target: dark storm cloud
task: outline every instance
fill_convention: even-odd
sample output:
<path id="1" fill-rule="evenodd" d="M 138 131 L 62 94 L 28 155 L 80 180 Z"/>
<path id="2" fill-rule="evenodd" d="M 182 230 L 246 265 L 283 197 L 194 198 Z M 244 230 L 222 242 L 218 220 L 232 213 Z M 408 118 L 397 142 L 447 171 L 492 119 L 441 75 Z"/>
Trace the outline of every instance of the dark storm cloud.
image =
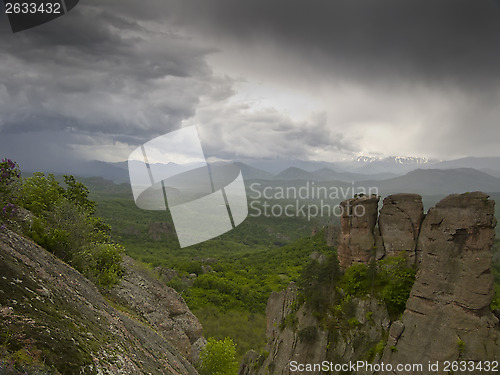
<path id="1" fill-rule="evenodd" d="M 338 101 L 344 103 L 329 112 L 329 124 L 359 146 L 362 152 L 411 154 L 443 158 L 477 155 L 498 155 L 500 132 L 498 124 L 500 115 L 500 2 L 495 0 L 319 0 L 315 1 L 287 0 L 264 1 L 195 0 L 173 2 L 176 14 L 181 13 L 184 26 L 221 43 L 244 57 L 233 59 L 238 64 L 246 64 L 245 68 L 256 71 L 261 79 L 281 80 L 293 87 L 313 91 L 328 86 L 333 108 Z M 341 97 L 345 92 L 352 94 L 353 90 L 363 92 L 346 100 Z"/>
<path id="2" fill-rule="evenodd" d="M 184 12 L 183 21 L 204 32 L 216 33 L 221 38 L 243 40 L 250 44 L 267 42 L 279 49 L 296 51 L 306 69 L 308 59 L 312 67 L 326 73 L 328 69 L 359 79 L 393 78 L 422 80 L 432 82 L 436 80 L 479 87 L 498 82 L 500 75 L 500 2 L 492 0 L 404 0 L 318 0 L 314 1 L 292 0 L 259 0 L 247 1 L 211 0 L 177 1 L 175 11 Z"/>

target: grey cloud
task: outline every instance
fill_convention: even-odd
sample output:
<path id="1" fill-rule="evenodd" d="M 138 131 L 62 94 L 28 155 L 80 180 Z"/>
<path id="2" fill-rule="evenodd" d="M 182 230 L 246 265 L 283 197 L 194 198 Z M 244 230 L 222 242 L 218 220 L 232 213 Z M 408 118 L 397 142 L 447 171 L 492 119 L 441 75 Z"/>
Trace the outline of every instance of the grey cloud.
<path id="1" fill-rule="evenodd" d="M 177 11 L 185 13 L 180 19 L 203 32 L 217 33 L 218 38 L 243 41 L 248 44 L 266 42 L 281 50 L 295 51 L 295 55 L 305 67 L 308 62 L 323 74 L 329 70 L 352 78 L 369 80 L 408 79 L 431 82 L 454 82 L 458 85 L 487 85 L 498 81 L 500 69 L 500 2 L 491 0 L 472 1 L 468 0 L 409 0 L 405 1 L 393 0 L 321 0 L 310 2 L 300 0 L 250 1 L 213 0 L 174 1 Z"/>
<path id="2" fill-rule="evenodd" d="M 303 0 L 244 1 L 224 0 L 107 0 L 84 0 L 67 15 L 30 31 L 14 34 L 1 24 L 0 76 L 0 151 L 15 150 L 8 142 L 20 142 L 24 133 L 35 145 L 35 133 L 40 134 L 39 140 L 48 144 L 54 154 L 74 154 L 76 149 L 62 144 L 80 145 L 82 150 L 93 150 L 116 141 L 122 142 L 121 151 L 179 127 L 183 121 L 198 124 L 208 156 L 227 157 L 271 157 L 308 158 L 329 150 L 347 154 L 358 152 L 369 123 L 387 124 L 386 129 L 393 129 L 398 122 L 406 126 L 421 126 L 407 145 L 402 146 L 398 134 L 386 141 L 401 147 L 403 152 L 450 155 L 459 147 L 470 153 L 491 152 L 498 148 L 498 93 L 500 70 L 500 2 L 491 0 L 318 0 L 311 2 Z M 228 104 L 228 100 L 236 91 L 233 78 L 216 76 L 212 70 L 220 68 L 206 62 L 212 56 L 237 56 L 229 74 L 264 72 L 260 79 L 278 82 L 278 86 L 320 95 L 323 91 L 332 97 L 332 104 L 325 104 L 328 118 L 321 112 L 300 122 L 271 108 L 256 110 L 245 104 Z M 342 98 L 342 90 L 353 88 L 354 94 Z M 380 152 L 386 145 L 373 145 L 372 153 Z M 54 134 L 60 134 L 56 142 L 49 141 Z M 425 90 L 432 92 L 431 100 L 427 100 Z M 231 65 L 229 59 L 219 72 Z"/>
<path id="3" fill-rule="evenodd" d="M 107 134 L 141 136 L 144 140 L 179 127 L 182 120 L 193 115 L 201 97 L 214 95 L 219 97 L 230 94 L 230 81 L 214 77 L 204 58 L 211 50 L 188 40 L 174 33 L 162 31 L 159 25 L 142 25 L 120 11 L 112 12 L 111 7 L 101 7 L 90 2 L 79 6 L 66 16 L 30 31 L 3 36 L 0 71 L 0 131 L 7 133 L 18 133 L 43 130 L 62 130 L 68 127 L 85 132 L 100 132 Z"/>
<path id="4" fill-rule="evenodd" d="M 214 107 L 199 111 L 196 118 L 199 122 L 198 128 L 203 147 L 207 157 L 216 157 L 229 159 L 248 158 L 275 158 L 308 159 L 312 157 L 317 150 L 323 150 L 350 153 L 357 151 L 356 147 L 347 140 L 338 132 L 332 130 L 327 121 L 326 116 L 322 113 L 311 115 L 306 121 L 297 121 L 271 108 L 258 110 L 242 116 L 241 109 L 238 105 L 226 105 L 222 107 Z"/>

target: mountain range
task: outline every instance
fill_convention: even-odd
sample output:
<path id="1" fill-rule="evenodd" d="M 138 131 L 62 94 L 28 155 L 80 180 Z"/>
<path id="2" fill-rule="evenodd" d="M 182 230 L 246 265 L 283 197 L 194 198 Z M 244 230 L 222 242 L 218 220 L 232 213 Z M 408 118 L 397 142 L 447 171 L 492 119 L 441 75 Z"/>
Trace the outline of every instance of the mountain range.
<path id="1" fill-rule="evenodd" d="M 336 183 L 340 185 L 354 183 L 366 186 L 377 186 L 381 192 L 388 193 L 405 191 L 423 194 L 445 194 L 479 190 L 490 192 L 500 192 L 500 157 L 492 157 L 484 158 L 470 157 L 445 161 L 430 160 L 423 158 L 399 157 L 382 158 L 361 157 L 353 160 L 337 162 L 324 162 L 297 160 L 248 160 L 234 162 L 241 170 L 245 181 L 259 180 L 263 182 L 267 181 L 275 183 L 279 181 L 311 181 Z M 119 183 L 129 183 L 128 162 L 111 163 L 100 161 L 87 161 L 74 166 L 71 170 L 43 171 L 58 174 L 68 173 L 82 177 L 98 176 Z M 169 167 L 174 168 L 173 163 L 168 163 Z M 33 172 L 25 169 L 25 174 Z M 163 165 L 155 165 L 159 168 Z"/>

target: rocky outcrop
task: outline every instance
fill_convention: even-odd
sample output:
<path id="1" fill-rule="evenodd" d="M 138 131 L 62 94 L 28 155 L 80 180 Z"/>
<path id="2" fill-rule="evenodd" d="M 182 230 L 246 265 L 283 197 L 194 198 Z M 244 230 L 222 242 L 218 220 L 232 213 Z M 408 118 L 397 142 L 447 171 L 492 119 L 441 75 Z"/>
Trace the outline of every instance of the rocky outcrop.
<path id="1" fill-rule="evenodd" d="M 146 322 L 141 322 L 137 315 L 123 307 L 105 299 L 93 283 L 69 266 L 31 241 L 7 229 L 0 231 L 0 371 L 9 371 L 10 361 L 16 361 L 23 369 L 23 373 L 98 374 L 198 374 L 194 368 L 169 341 L 159 334 Z M 181 301 L 173 300 L 171 306 L 186 315 Z M 157 289 L 151 293 L 163 293 Z"/>
<path id="2" fill-rule="evenodd" d="M 297 296 L 297 287 L 292 282 L 284 292 L 273 292 L 270 297 L 266 309 L 267 323 L 266 336 L 269 341 L 268 348 L 268 355 L 262 357 L 256 356 L 254 352 L 250 352 L 245 358 L 239 372 L 240 375 L 259 374 L 274 374 L 281 375 L 290 374 L 289 361 L 294 360 L 300 363 L 305 361 L 318 363 L 324 360 L 326 353 L 325 349 L 328 343 L 328 333 L 319 328 L 317 318 L 303 305 L 297 310 L 296 304 Z M 256 367 L 260 367 L 260 371 L 256 372 Z"/>
<path id="3" fill-rule="evenodd" d="M 418 270 L 404 313 L 392 322 L 383 303 L 371 297 L 343 299 L 341 303 L 333 295 L 331 310 L 324 312 L 329 325 L 336 328 L 326 333 L 304 304 L 293 316 L 296 288 L 292 286 L 285 292 L 273 294 L 268 302 L 268 357 L 249 354 L 240 370 L 240 375 L 289 374 L 289 362 L 295 360 L 299 363 L 318 363 L 323 359 L 332 363 L 346 363 L 359 360 L 392 365 L 395 371 L 379 372 L 386 374 L 445 374 L 443 361 L 491 361 L 500 359 L 500 325 L 498 317 L 490 310 L 493 294 L 494 279 L 491 272 L 492 250 L 495 234 L 494 201 L 489 200 L 486 194 L 476 192 L 446 197 L 424 216 L 420 197 L 412 194 L 398 194 L 386 198 L 378 222 L 381 229 L 383 256 L 393 256 L 402 253 Z M 338 250 L 339 260 L 344 268 L 358 262 L 368 262 L 374 257 L 379 258 L 381 253 L 370 251 L 371 246 L 378 246 L 375 205 L 376 199 L 364 197 L 344 202 L 355 206 L 362 204 L 368 208 L 366 218 L 345 217 L 341 218 L 342 230 Z M 397 364 L 423 364 L 423 370 L 396 372 Z M 302 347 L 299 339 L 301 334 L 310 332 L 308 347 Z M 439 362 L 439 371 L 429 370 L 428 364 Z M 302 374 L 318 374 L 322 371 L 302 371 Z M 351 372 L 355 374 L 373 374 L 373 372 Z M 295 326 L 280 324 L 295 321 Z M 340 310 L 345 319 L 337 318 Z"/>
<path id="4" fill-rule="evenodd" d="M 422 196 L 415 194 L 397 194 L 388 196 L 384 199 L 382 208 L 379 215 L 378 224 L 383 243 L 384 251 L 385 256 L 396 256 L 401 254 L 405 254 L 411 264 L 416 262 L 416 251 L 418 238 L 422 221 L 424 217 L 423 209 Z"/>
<path id="5" fill-rule="evenodd" d="M 125 256 L 123 263 L 126 271 L 121 282 L 110 291 L 111 295 L 122 305 L 132 310 L 143 320 L 147 322 L 176 348 L 182 355 L 190 360 L 198 357 L 199 344 L 194 345 L 198 340 L 205 341 L 202 337 L 202 327 L 197 318 L 193 315 L 180 295 L 173 289 L 166 286 L 152 275 L 151 271 L 137 264 L 132 258 Z"/>
<path id="6" fill-rule="evenodd" d="M 418 262 L 417 242 L 422 221 L 424 217 L 422 198 L 416 194 L 394 194 L 385 198 L 379 216 L 378 209 L 379 198 L 375 196 L 364 196 L 347 200 L 341 203 L 342 215 L 340 219 L 341 231 L 338 242 L 338 254 L 340 266 L 344 269 L 355 263 L 368 263 L 373 260 L 379 260 L 386 256 L 404 255 L 410 265 Z"/>
<path id="7" fill-rule="evenodd" d="M 421 262 L 413 288 L 401 321 L 397 323 L 398 329 L 391 329 L 391 339 L 384 352 L 383 361 L 387 363 L 425 363 L 439 361 L 467 360 L 478 361 L 492 360 L 500 358 L 500 333 L 497 319 L 489 308 L 493 295 L 493 277 L 491 273 L 492 247 L 495 235 L 494 202 L 485 194 L 479 192 L 466 194 L 449 196 L 430 209 L 422 224 L 418 244 L 418 250 L 421 254 Z M 431 374 L 445 374 L 442 370 Z"/>
<path id="8" fill-rule="evenodd" d="M 375 229 L 378 216 L 378 208 L 379 196 L 361 196 L 344 201 L 340 204 L 342 214 L 340 218 L 341 229 L 341 233 L 339 237 L 338 254 L 340 266 L 345 269 L 355 263 L 367 263 L 374 258 L 379 236 Z"/>
<path id="9" fill-rule="evenodd" d="M 390 325 L 390 320 L 386 309 L 375 298 L 352 299 L 346 307 L 351 317 L 350 323 L 341 319 L 336 320 L 337 330 L 328 332 L 320 325 L 315 313 L 310 310 L 306 303 L 297 308 L 295 305 L 297 301 L 297 290 L 293 282 L 287 290 L 279 293 L 273 293 L 268 302 L 266 311 L 267 319 L 267 337 L 269 341 L 266 350 L 266 354 L 260 356 L 254 351 L 247 353 L 240 367 L 238 375 L 259 375 L 272 374 L 287 375 L 312 373 L 308 371 L 295 371 L 290 365 L 294 360 L 297 364 L 330 362 L 337 363 L 345 363 L 367 359 L 366 354 L 380 342 L 384 340 Z"/>

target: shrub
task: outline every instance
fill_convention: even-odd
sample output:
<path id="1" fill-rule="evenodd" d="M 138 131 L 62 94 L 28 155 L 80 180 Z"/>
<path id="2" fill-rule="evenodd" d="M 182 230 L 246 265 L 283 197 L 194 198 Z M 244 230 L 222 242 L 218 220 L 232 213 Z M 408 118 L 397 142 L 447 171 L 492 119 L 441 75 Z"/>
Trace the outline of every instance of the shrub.
<path id="1" fill-rule="evenodd" d="M 118 282 L 123 272 L 121 264 L 123 248 L 111 242 L 110 237 L 110 227 L 99 218 L 94 216 L 96 204 L 88 198 L 89 192 L 86 186 L 79 182 L 72 176 L 64 176 L 64 186 L 60 185 L 53 174 L 46 175 L 36 172 L 33 176 L 24 180 L 20 189 L 20 205 L 32 212 L 35 216 L 26 232 L 34 241 L 74 267 L 99 285 L 104 287 L 113 285 Z"/>
<path id="2" fill-rule="evenodd" d="M 101 286 L 106 287 L 116 284 L 121 278 L 123 274 L 123 269 L 121 265 L 122 256 L 124 249 L 120 245 L 112 244 L 97 244 L 90 247 L 76 256 L 73 262 L 74 266 L 96 282 Z"/>
<path id="3" fill-rule="evenodd" d="M 346 295 L 353 296 L 359 296 L 366 295 L 369 291 L 368 268 L 365 264 L 355 264 L 348 268 L 345 272 L 342 278 L 341 285 Z"/>
<path id="4" fill-rule="evenodd" d="M 0 222 L 7 222 L 15 213 L 21 174 L 18 165 L 10 159 L 3 159 L 0 163 Z"/>
<path id="5" fill-rule="evenodd" d="M 349 327 L 354 328 L 358 327 L 360 324 L 361 326 L 361 324 L 357 318 L 353 317 L 349 319 L 348 322 Z"/>
<path id="6" fill-rule="evenodd" d="M 235 345 L 231 339 L 226 337 L 224 340 L 217 340 L 213 338 L 209 338 L 206 345 L 200 354 L 200 358 L 201 362 L 200 367 L 200 374 L 205 375 L 236 375 L 238 371 L 238 363 L 235 359 L 236 351 Z"/>
<path id="7" fill-rule="evenodd" d="M 333 253 L 328 256 L 324 262 L 320 263 L 315 260 L 311 260 L 303 269 L 299 279 L 298 284 L 301 296 L 310 306 L 319 311 L 324 311 L 325 307 L 330 303 L 330 299 L 334 290 L 336 283 L 340 277 L 340 272 L 337 255 L 336 253 Z"/>
<path id="8" fill-rule="evenodd" d="M 298 319 L 296 311 L 293 311 L 284 317 L 282 321 L 279 326 L 279 328 L 281 331 L 288 327 L 294 330 L 297 328 L 298 323 Z"/>
<path id="9" fill-rule="evenodd" d="M 390 312 L 396 315 L 400 314 L 404 312 L 409 295 L 414 282 L 416 273 L 415 268 L 406 266 L 406 261 L 404 257 L 391 257 L 380 262 L 380 269 L 377 278 L 382 287 L 380 294 Z"/>
<path id="10" fill-rule="evenodd" d="M 379 355 L 382 355 L 384 350 L 387 343 L 385 339 L 383 339 L 380 341 L 375 345 L 371 348 L 369 350 L 367 354 L 367 358 L 369 362 L 372 362 L 375 357 Z"/>

